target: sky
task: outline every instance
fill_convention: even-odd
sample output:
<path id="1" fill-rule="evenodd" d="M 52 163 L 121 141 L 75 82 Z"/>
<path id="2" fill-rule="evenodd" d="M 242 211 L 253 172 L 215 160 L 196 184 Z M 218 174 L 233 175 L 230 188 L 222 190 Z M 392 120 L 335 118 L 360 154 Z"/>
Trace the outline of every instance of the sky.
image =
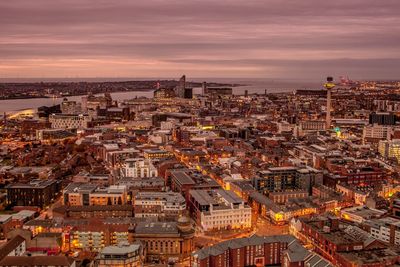
<path id="1" fill-rule="evenodd" d="M 329 75 L 337 76 L 346 75 L 354 79 L 400 79 L 400 0 L 392 0 L 240 0 L 92 0 L 2 0 L 0 4 L 0 78 L 112 77 L 178 77 L 184 73 L 188 77 L 315 79 Z"/>

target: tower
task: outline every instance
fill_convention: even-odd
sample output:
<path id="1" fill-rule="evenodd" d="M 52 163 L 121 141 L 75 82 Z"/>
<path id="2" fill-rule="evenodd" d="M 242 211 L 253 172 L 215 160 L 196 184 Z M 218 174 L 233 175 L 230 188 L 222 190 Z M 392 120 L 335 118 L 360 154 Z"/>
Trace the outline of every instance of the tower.
<path id="1" fill-rule="evenodd" d="M 207 83 L 204 81 L 202 84 L 202 95 L 205 95 L 207 90 Z"/>
<path id="2" fill-rule="evenodd" d="M 186 82 L 186 77 L 184 74 L 180 79 L 175 91 L 176 92 L 176 96 L 182 98 L 184 98 L 185 94 Z"/>
<path id="3" fill-rule="evenodd" d="M 331 126 L 331 96 L 332 90 L 335 86 L 335 84 L 333 82 L 333 78 L 331 77 L 327 77 L 327 81 L 324 85 L 324 86 L 327 90 L 327 94 L 326 117 L 326 130 L 329 130 Z"/>

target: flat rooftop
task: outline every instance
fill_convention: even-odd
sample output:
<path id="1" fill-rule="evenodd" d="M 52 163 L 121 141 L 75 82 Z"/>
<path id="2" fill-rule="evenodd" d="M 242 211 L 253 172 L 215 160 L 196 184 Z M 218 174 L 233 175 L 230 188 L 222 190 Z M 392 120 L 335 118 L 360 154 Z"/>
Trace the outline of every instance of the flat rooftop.
<path id="1" fill-rule="evenodd" d="M 178 230 L 176 222 L 138 222 L 136 226 L 135 227 L 135 231 L 133 231 L 137 234 L 179 234 L 179 230 Z"/>

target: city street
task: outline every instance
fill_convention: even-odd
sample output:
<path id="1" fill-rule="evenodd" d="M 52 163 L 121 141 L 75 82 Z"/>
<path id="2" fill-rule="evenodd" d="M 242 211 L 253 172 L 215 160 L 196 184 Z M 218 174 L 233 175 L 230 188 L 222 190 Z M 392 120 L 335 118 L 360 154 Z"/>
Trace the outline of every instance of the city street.
<path id="1" fill-rule="evenodd" d="M 255 229 L 251 230 L 224 230 L 208 233 L 196 233 L 194 241 L 196 248 L 200 248 L 214 245 L 221 242 L 235 238 L 239 238 L 248 237 L 252 235 L 256 234 L 260 236 L 268 236 L 275 235 L 288 234 L 288 225 L 279 226 L 271 224 L 267 219 L 259 218 L 256 224 Z"/>

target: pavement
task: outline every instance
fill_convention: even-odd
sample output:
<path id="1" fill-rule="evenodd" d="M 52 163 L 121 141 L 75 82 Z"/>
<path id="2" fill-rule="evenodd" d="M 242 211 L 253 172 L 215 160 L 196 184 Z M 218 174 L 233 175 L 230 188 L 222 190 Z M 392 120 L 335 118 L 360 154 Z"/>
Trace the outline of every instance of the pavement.
<path id="1" fill-rule="evenodd" d="M 245 230 L 225 230 L 208 233 L 197 232 L 194 238 L 195 249 L 203 248 L 204 247 L 213 245 L 230 239 L 248 237 L 255 234 L 262 236 L 280 235 L 289 233 L 288 225 L 279 226 L 272 224 L 267 220 L 262 218 L 258 218 L 257 222 L 253 229 Z"/>

